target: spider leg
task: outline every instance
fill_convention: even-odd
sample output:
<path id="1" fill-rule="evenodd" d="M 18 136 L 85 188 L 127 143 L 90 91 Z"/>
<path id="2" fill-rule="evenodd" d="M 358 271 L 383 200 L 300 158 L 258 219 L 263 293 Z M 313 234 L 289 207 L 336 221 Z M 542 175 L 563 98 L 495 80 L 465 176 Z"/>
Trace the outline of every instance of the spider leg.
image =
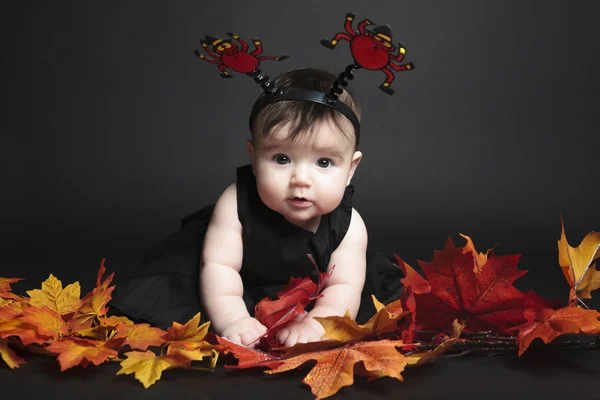
<path id="1" fill-rule="evenodd" d="M 290 57 L 286 55 L 283 55 L 278 57 L 269 56 L 265 56 L 257 57 L 258 62 L 259 61 L 268 60 L 281 61 L 286 59 Z"/>
<path id="2" fill-rule="evenodd" d="M 386 67 L 385 67 L 380 70 L 386 75 L 386 79 L 379 87 L 380 89 L 386 93 L 386 94 L 391 95 L 394 93 L 394 90 L 389 87 L 394 79 L 394 74 Z"/>
<path id="3" fill-rule="evenodd" d="M 405 64 L 397 65 L 391 62 L 387 65 L 396 71 L 409 70 L 414 69 L 414 64 L 411 62 Z"/>
<path id="4" fill-rule="evenodd" d="M 227 68 L 225 64 L 222 64 L 218 66 L 219 70 L 221 70 L 222 73 L 220 75 L 221 77 L 226 78 L 233 78 L 233 76 L 225 69 Z"/>
<path id="5" fill-rule="evenodd" d="M 236 34 L 231 32 L 227 32 L 227 35 L 236 40 L 240 43 L 242 52 L 246 53 L 248 49 L 248 44 Z"/>
<path id="6" fill-rule="evenodd" d="M 368 18 L 360 22 L 358 26 L 358 31 L 359 29 L 360 34 L 364 35 L 365 33 L 365 28 L 369 25 L 375 24 L 374 23 L 374 22 L 369 20 Z"/>
<path id="7" fill-rule="evenodd" d="M 322 45 L 330 49 L 334 49 L 340 40 L 345 40 L 352 41 L 353 37 L 347 34 L 342 32 L 343 33 L 338 33 L 331 41 L 327 39 L 322 39 L 320 42 Z"/>
<path id="8" fill-rule="evenodd" d="M 198 50 L 194 50 L 195 55 L 199 57 L 202 60 L 206 61 L 210 63 L 217 64 L 221 64 L 221 61 L 218 59 L 213 59 L 204 55 Z"/>
<path id="9" fill-rule="evenodd" d="M 346 16 L 346 18 L 344 26 L 345 29 L 350 35 L 355 36 L 357 35 L 356 31 L 353 30 L 352 25 L 354 18 L 357 15 L 353 13 L 347 13 Z"/>
<path id="10" fill-rule="evenodd" d="M 256 56 L 262 54 L 263 49 L 262 48 L 262 41 L 258 38 L 252 38 L 251 40 L 255 46 L 255 50 L 249 55 Z"/>
<path id="11" fill-rule="evenodd" d="M 216 59 L 220 59 L 220 56 L 212 51 L 208 46 L 208 43 L 204 40 L 202 40 L 201 43 L 202 47 L 207 54 Z"/>

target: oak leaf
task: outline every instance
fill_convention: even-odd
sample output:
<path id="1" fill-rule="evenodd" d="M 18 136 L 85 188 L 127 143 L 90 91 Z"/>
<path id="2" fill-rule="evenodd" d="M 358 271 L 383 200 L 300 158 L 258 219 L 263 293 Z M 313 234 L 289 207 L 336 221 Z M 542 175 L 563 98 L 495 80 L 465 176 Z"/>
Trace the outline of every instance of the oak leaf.
<path id="1" fill-rule="evenodd" d="M 42 283 L 42 288 L 32 290 L 25 292 L 31 297 L 30 305 L 38 307 L 46 306 L 62 315 L 71 314 L 78 310 L 81 304 L 80 295 L 80 287 L 79 282 L 71 283 L 63 289 L 61 281 L 57 279 L 54 275 L 50 274 L 49 278 Z"/>
<path id="2" fill-rule="evenodd" d="M 20 364 L 27 363 L 23 358 L 18 357 L 14 351 L 8 347 L 8 339 L 0 339 L 0 355 L 5 362 L 11 369 L 18 368 Z"/>
<path id="3" fill-rule="evenodd" d="M 561 215 L 561 237 L 558 241 L 558 261 L 564 275 L 572 289 L 569 300 L 580 299 L 591 299 L 591 291 L 600 288 L 600 271 L 596 270 L 596 263 L 594 262 L 600 255 L 600 232 L 591 231 L 585 236 L 580 245 L 574 248 L 569 245 L 565 233 L 563 221 Z"/>
<path id="4" fill-rule="evenodd" d="M 119 324 L 116 328 L 117 333 L 114 337 L 115 339 L 124 338 L 124 345 L 129 345 L 132 349 L 136 349 L 146 351 L 149 346 L 159 346 L 166 342 L 164 338 L 166 332 L 161 329 L 155 327 L 151 327 L 150 324 L 144 323 L 140 324 L 136 324 L 132 325 L 128 324 Z"/>
<path id="5" fill-rule="evenodd" d="M 566 307 L 557 310 L 549 309 L 535 309 L 533 308 L 525 310 L 524 316 L 528 322 L 512 328 L 512 330 L 519 330 L 518 340 L 519 348 L 518 355 L 521 356 L 527 349 L 533 340 L 537 338 L 541 338 L 545 344 L 549 343 L 559 336 L 566 334 L 577 334 L 581 333 L 590 334 L 600 334 L 600 312 L 594 310 L 575 307 Z"/>
<path id="6" fill-rule="evenodd" d="M 46 349 L 55 354 L 59 354 L 57 358 L 61 367 L 61 372 L 80 364 L 84 368 L 91 363 L 97 366 L 107 361 L 111 358 L 118 358 L 118 352 L 106 345 L 106 342 L 71 337 L 73 338 L 65 338 L 52 342 Z"/>
<path id="7" fill-rule="evenodd" d="M 180 362 L 176 359 L 172 357 L 163 355 L 157 357 L 152 351 L 148 350 L 145 352 L 141 352 L 137 351 L 125 353 L 126 359 L 120 362 L 121 368 L 117 373 L 117 375 L 126 374 L 134 374 L 135 378 L 142 383 L 146 389 L 152 385 L 161 378 L 163 371 L 172 368 L 180 366 Z"/>
<path id="8" fill-rule="evenodd" d="M 491 330 L 508 334 L 508 329 L 524 322 L 523 311 L 533 306 L 532 299 L 511 285 L 513 282 L 528 272 L 517 268 L 520 255 L 498 256 L 491 252 L 482 270 L 476 273 L 474 269 L 474 257 L 472 251 L 464 252 L 462 248 L 456 248 L 449 237 L 443 250 L 434 252 L 434 260 L 429 263 L 418 261 L 431 287 L 431 292 L 415 295 L 417 308 L 416 315 L 417 323 L 431 329 L 445 330 L 451 326 L 453 320 L 457 318 L 462 322 L 466 322 L 466 329 L 473 331 Z"/>

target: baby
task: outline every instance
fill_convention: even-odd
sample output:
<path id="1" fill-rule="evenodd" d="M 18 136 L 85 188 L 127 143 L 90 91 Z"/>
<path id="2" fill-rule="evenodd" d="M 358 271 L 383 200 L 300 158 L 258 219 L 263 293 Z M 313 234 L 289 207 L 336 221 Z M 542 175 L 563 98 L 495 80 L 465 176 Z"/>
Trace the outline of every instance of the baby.
<path id="1" fill-rule="evenodd" d="M 255 280 L 254 286 L 260 285 L 260 276 L 280 276 L 278 283 L 285 283 L 293 276 L 298 278 L 298 264 L 304 263 L 302 268 L 308 272 L 311 265 L 305 253 L 290 255 L 299 241 L 309 243 L 311 249 L 325 254 L 314 254 L 317 261 L 321 260 L 320 270 L 333 271 L 313 308 L 278 331 L 277 340 L 285 346 L 320 340 L 325 330 L 313 317 L 342 316 L 348 309 L 353 319 L 357 315 L 365 282 L 367 239 L 367 230 L 359 213 L 348 204 L 353 191 L 351 180 L 362 157 L 352 122 L 340 112 L 325 105 L 302 101 L 280 101 L 262 107 L 251 123 L 252 138 L 245 143 L 252 163 L 246 171 L 238 168 L 238 180 L 226 188 L 217 201 L 203 241 L 200 271 L 200 294 L 202 304 L 213 329 L 220 335 L 238 343 L 253 346 L 258 338 L 266 332 L 266 327 L 250 315 L 243 297 L 249 281 Z M 283 73 L 273 82 L 285 92 L 293 88 L 327 93 L 336 79 L 335 75 L 317 69 L 301 69 Z M 338 98 L 359 117 L 360 111 L 357 101 L 345 90 Z M 283 252 L 282 263 L 272 264 L 272 252 Z"/>

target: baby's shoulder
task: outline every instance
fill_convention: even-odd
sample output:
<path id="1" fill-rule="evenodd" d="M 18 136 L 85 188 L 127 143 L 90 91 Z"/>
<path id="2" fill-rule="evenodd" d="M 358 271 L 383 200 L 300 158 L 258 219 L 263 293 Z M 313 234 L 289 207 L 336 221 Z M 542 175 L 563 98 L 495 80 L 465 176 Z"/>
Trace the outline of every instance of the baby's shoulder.
<path id="1" fill-rule="evenodd" d="M 222 221 L 228 221 L 232 222 L 237 220 L 237 188 L 236 183 L 232 183 L 224 190 L 218 199 L 215 205 L 215 208 L 213 212 L 213 220 Z"/>

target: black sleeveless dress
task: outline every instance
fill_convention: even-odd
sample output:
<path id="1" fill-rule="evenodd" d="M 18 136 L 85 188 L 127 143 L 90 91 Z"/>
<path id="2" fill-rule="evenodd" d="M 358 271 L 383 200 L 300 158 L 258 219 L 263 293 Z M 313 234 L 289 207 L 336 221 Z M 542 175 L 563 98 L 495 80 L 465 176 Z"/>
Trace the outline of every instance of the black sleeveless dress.
<path id="1" fill-rule="evenodd" d="M 312 255 L 320 272 L 326 271 L 331 255 L 344 238 L 350 224 L 352 208 L 353 185 L 347 186 L 341 203 L 334 211 L 321 217 L 320 225 L 315 233 L 300 228 L 288 222 L 284 217 L 265 206 L 258 195 L 255 178 L 250 165 L 237 168 L 237 192 L 238 216 L 242 225 L 243 261 L 240 273 L 244 287 L 243 299 L 249 312 L 253 316 L 255 305 L 265 297 L 276 298 L 277 293 L 288 283 L 291 277 L 309 276 L 316 281 L 318 272 L 306 254 Z M 208 319 L 201 305 L 199 289 L 199 275 L 202 244 L 214 206 L 210 205 L 184 218 L 180 230 L 169 236 L 148 251 L 142 261 L 125 281 L 117 284 L 110 305 L 136 321 L 148 322 L 163 329 L 169 328 L 174 320 L 183 324 L 200 311 L 203 322 Z M 367 253 L 367 275 L 357 322 L 362 323 L 375 313 L 371 298 L 372 293 L 383 303 L 397 299 L 401 292 L 401 271 L 395 264 L 395 259 L 391 253 L 379 252 L 369 249 Z"/>

